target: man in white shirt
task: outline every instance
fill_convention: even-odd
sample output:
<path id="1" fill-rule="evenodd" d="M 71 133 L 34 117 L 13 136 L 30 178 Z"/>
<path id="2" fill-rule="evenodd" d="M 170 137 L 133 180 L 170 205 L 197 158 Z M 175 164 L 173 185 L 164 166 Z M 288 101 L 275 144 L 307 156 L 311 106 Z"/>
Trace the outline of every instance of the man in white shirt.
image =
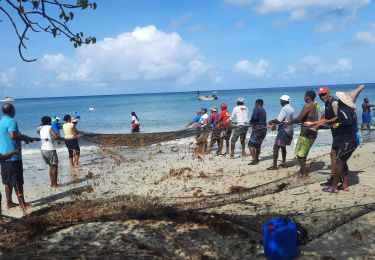
<path id="1" fill-rule="evenodd" d="M 249 112 L 248 108 L 244 105 L 245 101 L 243 98 L 238 98 L 237 101 L 237 105 L 233 110 L 231 115 L 228 120 L 229 122 L 236 118 L 237 125 L 238 126 L 234 129 L 233 134 L 231 141 L 231 155 L 230 153 L 231 158 L 234 158 L 235 143 L 236 143 L 239 138 L 240 138 L 241 145 L 242 149 L 242 156 L 246 156 L 245 146 L 245 142 L 246 136 L 249 126 L 249 118 L 248 116 Z"/>
<path id="2" fill-rule="evenodd" d="M 49 165 L 50 169 L 49 173 L 50 177 L 51 185 L 52 188 L 58 188 L 61 186 L 57 183 L 58 175 L 58 158 L 56 148 L 56 140 L 65 140 L 57 135 L 54 131 L 51 125 L 51 118 L 47 116 L 43 116 L 41 120 L 41 126 L 38 130 L 42 141 L 41 151 L 43 159 L 47 165 Z"/>
<path id="3" fill-rule="evenodd" d="M 285 167 L 287 150 L 286 152 L 286 146 L 291 144 L 293 137 L 293 124 L 284 124 L 284 122 L 289 122 L 293 120 L 294 114 L 294 110 L 290 104 L 291 99 L 288 95 L 284 95 L 280 97 L 280 103 L 282 107 L 281 111 L 276 119 L 270 121 L 269 124 L 275 127 L 276 124 L 278 124 L 278 132 L 275 143 L 273 149 L 273 165 L 266 170 L 277 170 L 277 163 L 278 159 L 279 149 L 281 149 L 282 153 L 282 162 L 279 166 Z"/>

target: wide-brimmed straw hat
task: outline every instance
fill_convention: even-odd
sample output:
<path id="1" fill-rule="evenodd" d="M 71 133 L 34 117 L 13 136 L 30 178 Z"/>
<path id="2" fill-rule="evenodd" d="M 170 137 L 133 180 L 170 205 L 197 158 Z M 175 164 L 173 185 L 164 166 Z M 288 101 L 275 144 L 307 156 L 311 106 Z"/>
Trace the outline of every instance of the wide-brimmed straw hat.
<path id="1" fill-rule="evenodd" d="M 355 103 L 357 98 L 359 94 L 365 87 L 364 83 L 363 85 L 362 83 L 360 86 L 353 90 L 348 92 L 336 92 L 336 96 L 337 96 L 339 100 L 349 107 L 355 109 L 356 109 L 356 105 Z"/>

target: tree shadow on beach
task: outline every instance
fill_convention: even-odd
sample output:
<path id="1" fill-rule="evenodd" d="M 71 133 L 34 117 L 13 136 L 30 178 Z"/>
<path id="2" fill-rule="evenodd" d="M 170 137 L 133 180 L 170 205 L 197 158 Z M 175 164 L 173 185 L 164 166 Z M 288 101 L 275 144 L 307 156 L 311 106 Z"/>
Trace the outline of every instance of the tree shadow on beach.
<path id="1" fill-rule="evenodd" d="M 54 194 L 50 196 L 42 198 L 32 201 L 28 202 L 35 206 L 39 207 L 50 203 L 59 200 L 63 199 L 72 195 L 79 195 L 83 192 L 84 192 L 86 188 L 90 186 L 91 185 L 86 185 L 86 186 L 74 188 L 57 194 Z"/>
<path id="2" fill-rule="evenodd" d="M 61 184 L 62 187 L 71 186 L 69 185 L 78 184 L 88 180 L 88 178 L 84 177 L 82 178 L 75 178 L 72 180 L 66 183 Z"/>

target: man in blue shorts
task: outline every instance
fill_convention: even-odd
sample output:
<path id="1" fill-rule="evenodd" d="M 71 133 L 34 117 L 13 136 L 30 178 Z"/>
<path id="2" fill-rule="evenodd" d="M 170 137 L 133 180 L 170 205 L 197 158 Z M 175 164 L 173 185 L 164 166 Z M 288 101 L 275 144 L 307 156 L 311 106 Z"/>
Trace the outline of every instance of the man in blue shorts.
<path id="1" fill-rule="evenodd" d="M 370 130 L 370 126 L 372 118 L 371 117 L 371 112 L 370 114 L 371 107 L 375 107 L 375 104 L 369 104 L 369 99 L 367 98 L 365 98 L 363 103 L 362 104 L 362 119 L 361 130 L 364 130 L 364 126 L 366 126 L 367 129 Z"/>
<path id="2" fill-rule="evenodd" d="M 5 186 L 5 192 L 7 203 L 7 207 L 10 208 L 17 206 L 12 200 L 12 191 L 14 189 L 21 207 L 24 211 L 33 206 L 25 202 L 23 190 L 23 186 L 24 182 L 23 177 L 23 169 L 21 149 L 21 141 L 27 143 L 41 140 L 38 138 L 34 138 L 21 134 L 18 128 L 17 122 L 14 118 L 16 111 L 13 105 L 9 103 L 5 103 L 2 107 L 3 116 L 0 121 L 0 154 L 7 154 L 15 150 L 20 151 L 9 159 L 1 162 L 1 173 L 2 181 Z"/>

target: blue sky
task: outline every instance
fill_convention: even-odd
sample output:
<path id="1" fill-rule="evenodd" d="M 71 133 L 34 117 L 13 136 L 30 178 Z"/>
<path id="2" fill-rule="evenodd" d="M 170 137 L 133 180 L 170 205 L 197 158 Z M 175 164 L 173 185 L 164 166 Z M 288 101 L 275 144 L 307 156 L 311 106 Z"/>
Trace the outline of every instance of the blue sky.
<path id="1" fill-rule="evenodd" d="M 34 97 L 178 91 L 211 89 L 215 90 L 237 88 L 279 87 L 309 85 L 374 82 L 375 60 L 375 4 L 370 0 L 253 0 L 157 1 L 99 0 L 97 11 L 78 12 L 71 26 L 77 32 L 82 31 L 97 38 L 97 44 L 76 49 L 64 38 L 52 39 L 49 35 L 29 34 L 28 48 L 24 55 L 30 58 L 39 58 L 35 63 L 25 63 L 18 57 L 16 37 L 5 17 L 0 13 L 1 22 L 0 87 L 4 95 L 18 97 Z"/>

